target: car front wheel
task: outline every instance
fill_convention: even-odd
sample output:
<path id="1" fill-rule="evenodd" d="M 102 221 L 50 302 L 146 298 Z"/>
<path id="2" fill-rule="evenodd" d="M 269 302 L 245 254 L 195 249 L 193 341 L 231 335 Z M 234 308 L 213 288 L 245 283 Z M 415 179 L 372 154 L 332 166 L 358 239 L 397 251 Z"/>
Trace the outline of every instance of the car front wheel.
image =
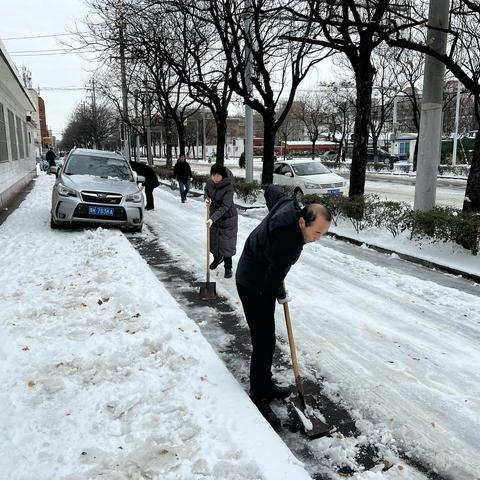
<path id="1" fill-rule="evenodd" d="M 51 216 L 50 225 L 51 229 L 58 229 L 60 228 L 58 224 L 57 225 Z"/>

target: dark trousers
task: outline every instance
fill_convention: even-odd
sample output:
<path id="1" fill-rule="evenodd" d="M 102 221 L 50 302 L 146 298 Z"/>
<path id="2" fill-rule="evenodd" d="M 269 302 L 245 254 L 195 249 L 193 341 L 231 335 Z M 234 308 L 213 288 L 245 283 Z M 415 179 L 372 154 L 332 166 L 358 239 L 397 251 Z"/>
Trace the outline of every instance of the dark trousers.
<path id="1" fill-rule="evenodd" d="M 244 311 L 247 322 L 250 330 L 252 345 L 252 351 L 250 369 L 250 395 L 253 401 L 268 397 L 272 384 L 272 377 L 271 370 L 276 341 L 275 332 L 275 317 L 274 319 L 276 297 L 271 295 L 266 295 L 256 291 L 248 289 L 237 283 L 237 289 Z"/>
<path id="2" fill-rule="evenodd" d="M 232 257 L 223 257 L 224 261 L 224 265 L 225 269 L 232 269 Z M 214 255 L 214 261 L 217 262 L 222 257 Z"/>
<path id="3" fill-rule="evenodd" d="M 148 209 L 152 209 L 154 208 L 153 191 L 153 187 L 151 186 L 145 185 L 146 207 Z"/>
<path id="4" fill-rule="evenodd" d="M 180 193 L 182 203 L 186 201 L 187 195 L 190 189 L 190 180 L 188 179 L 186 180 L 178 180 Z"/>

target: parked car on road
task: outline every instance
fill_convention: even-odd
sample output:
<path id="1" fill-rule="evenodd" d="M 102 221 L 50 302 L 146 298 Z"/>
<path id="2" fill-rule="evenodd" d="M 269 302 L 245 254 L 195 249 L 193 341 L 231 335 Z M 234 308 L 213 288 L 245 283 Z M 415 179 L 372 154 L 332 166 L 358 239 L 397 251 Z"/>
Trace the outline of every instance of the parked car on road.
<path id="1" fill-rule="evenodd" d="M 335 150 L 329 150 L 324 152 L 319 156 L 319 160 L 324 161 L 335 161 L 337 158 L 338 152 Z"/>
<path id="2" fill-rule="evenodd" d="M 305 194 L 334 195 L 342 195 L 346 192 L 347 182 L 344 178 L 332 172 L 320 162 L 316 160 L 288 160 L 274 164 L 273 183 L 279 185 L 292 186 L 296 200 L 301 202 Z"/>
<path id="3" fill-rule="evenodd" d="M 78 223 L 87 223 L 111 225 L 117 225 L 133 231 L 141 231 L 143 225 L 144 211 L 144 198 L 140 183 L 144 183 L 145 179 L 133 172 L 127 160 L 122 156 L 114 152 L 84 149 L 75 149 L 68 156 L 63 167 L 57 173 L 57 178 L 52 192 L 51 223 L 51 228 Z"/>
<path id="4" fill-rule="evenodd" d="M 377 153 L 375 154 L 374 155 L 374 151 L 369 149 L 367 152 L 367 161 L 370 162 L 378 162 L 387 164 L 391 164 L 397 162 L 395 161 L 399 161 L 399 157 L 381 149 L 377 149 Z"/>

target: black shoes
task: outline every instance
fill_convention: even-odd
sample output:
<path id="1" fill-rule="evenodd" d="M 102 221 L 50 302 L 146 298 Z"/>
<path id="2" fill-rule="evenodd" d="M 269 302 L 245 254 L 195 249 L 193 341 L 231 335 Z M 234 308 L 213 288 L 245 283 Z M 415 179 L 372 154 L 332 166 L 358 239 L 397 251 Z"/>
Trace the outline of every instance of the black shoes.
<path id="1" fill-rule="evenodd" d="M 233 274 L 232 269 L 225 268 L 225 273 L 224 278 L 232 278 Z"/>
<path id="2" fill-rule="evenodd" d="M 272 427 L 274 430 L 278 430 L 281 424 L 280 420 L 271 408 L 269 404 L 270 400 L 266 398 L 262 399 L 252 400 L 260 412 Z"/>
<path id="3" fill-rule="evenodd" d="M 154 210 L 154 207 L 152 206 L 147 206 L 146 205 L 145 210 Z"/>
<path id="4" fill-rule="evenodd" d="M 268 399 L 270 400 L 277 399 L 282 400 L 290 396 L 292 392 L 291 388 L 289 387 L 285 387 L 272 383 L 272 386 L 269 394 L 268 395 Z"/>
<path id="5" fill-rule="evenodd" d="M 214 270 L 224 261 L 223 257 L 219 257 L 221 258 L 216 258 L 210 265 L 210 270 Z"/>

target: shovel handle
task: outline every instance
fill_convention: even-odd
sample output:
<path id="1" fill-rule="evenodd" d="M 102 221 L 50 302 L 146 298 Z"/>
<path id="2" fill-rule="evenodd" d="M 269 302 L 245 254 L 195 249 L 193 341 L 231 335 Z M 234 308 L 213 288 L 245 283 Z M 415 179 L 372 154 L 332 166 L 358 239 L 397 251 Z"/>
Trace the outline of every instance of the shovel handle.
<path id="1" fill-rule="evenodd" d="M 283 305 L 286 324 L 288 337 L 291 356 L 297 389 L 300 397 L 304 404 L 304 392 L 303 385 L 300 374 L 296 352 L 295 344 L 291 322 L 289 308 L 288 303 L 284 303 Z"/>
<path id="2" fill-rule="evenodd" d="M 206 284 L 210 283 L 210 267 L 209 269 L 210 261 L 210 228 L 207 222 L 206 224 L 206 246 L 207 244 L 206 253 Z M 207 204 L 206 209 L 206 220 L 208 223 L 208 221 L 210 217 L 210 204 Z"/>

